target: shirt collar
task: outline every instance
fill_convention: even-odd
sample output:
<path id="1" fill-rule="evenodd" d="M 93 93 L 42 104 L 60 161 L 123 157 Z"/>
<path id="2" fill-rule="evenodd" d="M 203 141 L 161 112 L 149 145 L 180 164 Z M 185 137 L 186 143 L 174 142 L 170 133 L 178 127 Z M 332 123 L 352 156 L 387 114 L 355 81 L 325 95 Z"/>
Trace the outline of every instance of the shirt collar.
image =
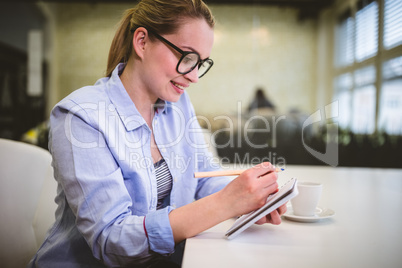
<path id="1" fill-rule="evenodd" d="M 120 75 L 124 69 L 125 65 L 124 63 L 119 63 L 114 70 L 110 78 L 107 82 L 108 94 L 110 99 L 118 113 L 127 131 L 133 130 L 145 124 L 146 123 L 129 96 L 120 79 Z M 155 108 L 158 114 L 164 114 L 168 113 L 171 109 L 171 103 L 160 99 L 155 103 Z"/>

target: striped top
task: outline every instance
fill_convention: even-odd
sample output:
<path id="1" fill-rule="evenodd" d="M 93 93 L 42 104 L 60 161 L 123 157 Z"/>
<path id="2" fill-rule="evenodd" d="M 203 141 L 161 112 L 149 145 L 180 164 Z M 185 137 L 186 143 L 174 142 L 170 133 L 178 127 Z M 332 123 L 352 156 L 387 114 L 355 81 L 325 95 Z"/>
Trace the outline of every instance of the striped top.
<path id="1" fill-rule="evenodd" d="M 158 198 L 157 209 L 163 208 L 164 199 L 168 196 L 169 196 L 172 188 L 172 177 L 166 162 L 163 158 L 161 160 L 154 164 L 157 186 L 157 194 Z"/>

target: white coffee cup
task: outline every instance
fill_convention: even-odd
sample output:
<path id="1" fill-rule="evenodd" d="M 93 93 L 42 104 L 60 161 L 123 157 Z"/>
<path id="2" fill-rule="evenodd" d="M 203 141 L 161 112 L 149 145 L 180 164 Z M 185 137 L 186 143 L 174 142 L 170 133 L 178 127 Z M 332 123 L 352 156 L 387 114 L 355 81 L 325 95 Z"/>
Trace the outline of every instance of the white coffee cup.
<path id="1" fill-rule="evenodd" d="M 298 191 L 298 195 L 292 199 L 291 198 L 291 203 L 293 210 L 294 215 L 299 216 L 315 216 L 315 210 L 317 206 L 321 196 L 322 190 L 322 183 L 308 182 L 298 181 L 297 185 Z"/>

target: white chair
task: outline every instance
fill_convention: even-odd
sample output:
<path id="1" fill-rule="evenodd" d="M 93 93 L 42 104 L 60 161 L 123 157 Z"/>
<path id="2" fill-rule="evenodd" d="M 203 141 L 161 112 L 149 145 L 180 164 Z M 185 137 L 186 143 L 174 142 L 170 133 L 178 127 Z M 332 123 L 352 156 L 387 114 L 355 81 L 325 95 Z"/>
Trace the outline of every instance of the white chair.
<path id="1" fill-rule="evenodd" d="M 2 139 L 0 139 L 0 267 L 8 268 L 21 267 L 25 267 L 42 243 L 47 231 L 55 220 L 55 216 L 56 205 L 54 201 L 56 193 L 57 184 L 53 177 L 53 170 L 51 166 L 51 156 L 49 152 L 39 147 L 25 143 Z"/>

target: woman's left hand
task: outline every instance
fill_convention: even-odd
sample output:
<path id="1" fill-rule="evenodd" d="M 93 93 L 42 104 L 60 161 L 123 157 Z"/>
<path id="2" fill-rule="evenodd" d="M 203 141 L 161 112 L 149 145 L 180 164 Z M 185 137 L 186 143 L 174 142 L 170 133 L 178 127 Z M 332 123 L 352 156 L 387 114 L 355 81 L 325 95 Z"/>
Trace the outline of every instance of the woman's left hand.
<path id="1" fill-rule="evenodd" d="M 279 225 L 281 222 L 281 215 L 283 215 L 287 210 L 287 205 L 285 204 L 281 206 L 280 207 L 269 214 L 257 221 L 257 222 L 255 223 L 260 225 L 266 223 L 270 223 L 275 225 Z"/>

